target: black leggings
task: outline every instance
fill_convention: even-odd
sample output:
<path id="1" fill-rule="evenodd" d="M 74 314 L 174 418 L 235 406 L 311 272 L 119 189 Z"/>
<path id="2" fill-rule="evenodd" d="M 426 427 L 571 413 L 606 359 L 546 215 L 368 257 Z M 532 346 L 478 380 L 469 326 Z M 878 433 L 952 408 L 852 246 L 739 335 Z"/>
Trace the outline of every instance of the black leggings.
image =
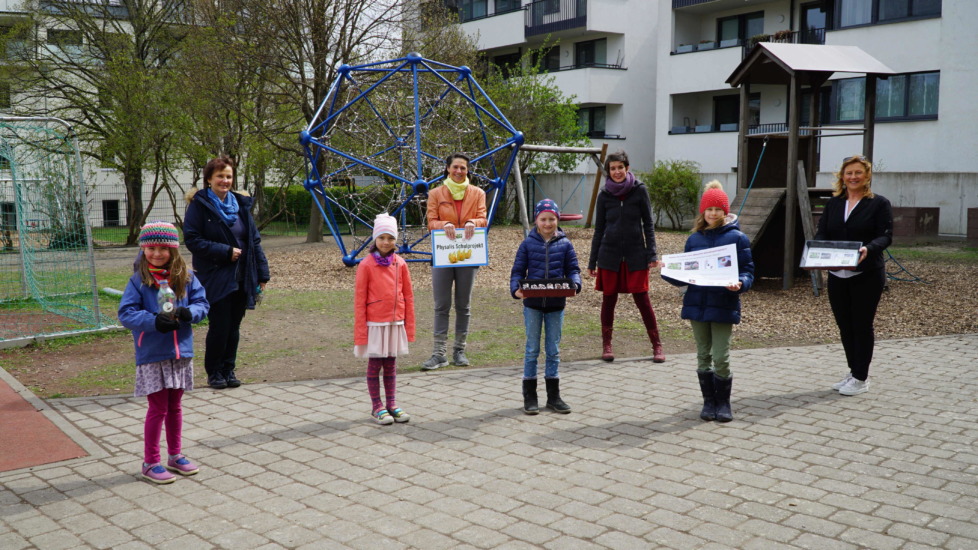
<path id="1" fill-rule="evenodd" d="M 879 269 L 848 278 L 842 278 L 829 274 L 828 279 L 829 301 L 839 330 L 851 375 L 857 379 L 864 381 L 868 378 L 869 368 L 873 355 L 875 338 L 873 323 L 885 284 L 885 270 Z"/>

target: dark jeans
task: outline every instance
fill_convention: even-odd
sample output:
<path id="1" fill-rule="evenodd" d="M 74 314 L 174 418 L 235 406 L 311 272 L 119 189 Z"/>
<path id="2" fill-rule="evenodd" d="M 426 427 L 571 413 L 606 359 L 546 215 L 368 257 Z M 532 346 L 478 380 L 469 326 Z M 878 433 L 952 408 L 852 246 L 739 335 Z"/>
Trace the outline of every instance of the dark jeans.
<path id="1" fill-rule="evenodd" d="M 829 274 L 828 279 L 829 300 L 839 330 L 851 375 L 857 379 L 864 381 L 868 378 L 869 367 L 873 356 L 875 338 L 873 323 L 885 284 L 885 270 L 879 269 L 848 278 L 842 278 Z"/>
<path id="2" fill-rule="evenodd" d="M 245 314 L 247 305 L 247 298 L 246 293 L 239 289 L 226 296 L 220 300 L 211 304 L 208 316 L 209 326 L 206 338 L 205 363 L 205 369 L 209 377 L 215 374 L 220 374 L 226 377 L 235 367 L 236 356 L 240 335 L 239 328 Z"/>

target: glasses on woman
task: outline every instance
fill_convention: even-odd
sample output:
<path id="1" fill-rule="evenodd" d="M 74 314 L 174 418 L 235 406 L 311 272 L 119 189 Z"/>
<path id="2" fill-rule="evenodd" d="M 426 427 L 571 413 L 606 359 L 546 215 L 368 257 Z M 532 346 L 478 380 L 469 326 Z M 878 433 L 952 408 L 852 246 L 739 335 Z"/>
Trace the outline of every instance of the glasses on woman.
<path id="1" fill-rule="evenodd" d="M 865 156 L 861 155 L 854 155 L 856 156 L 851 156 L 843 158 L 843 164 L 849 163 L 851 161 L 857 160 L 863 162 L 869 162 L 867 158 Z"/>

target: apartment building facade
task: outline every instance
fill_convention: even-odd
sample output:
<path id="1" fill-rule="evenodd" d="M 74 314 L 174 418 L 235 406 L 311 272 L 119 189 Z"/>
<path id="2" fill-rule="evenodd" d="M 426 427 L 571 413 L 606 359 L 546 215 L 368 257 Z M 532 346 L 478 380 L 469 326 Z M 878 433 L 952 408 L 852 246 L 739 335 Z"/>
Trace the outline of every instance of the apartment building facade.
<path id="1" fill-rule="evenodd" d="M 965 235 L 968 208 L 978 207 L 978 86 L 978 32 L 978 3 L 964 0 L 523 0 L 517 8 L 515 0 L 456 0 L 466 32 L 478 37 L 479 47 L 498 65 L 525 49 L 538 47 L 547 35 L 560 42 L 545 58 L 558 86 L 580 104 L 579 121 L 595 143 L 628 150 L 636 170 L 647 170 L 655 160 L 680 159 L 697 161 L 705 179 L 720 178 L 731 192 L 736 188 L 740 92 L 725 82 L 756 41 L 857 46 L 895 71 L 897 75 L 878 81 L 874 156 L 879 172 L 873 186 L 898 206 L 940 207 L 940 234 Z M 845 129 L 816 142 L 817 186 L 828 187 L 841 158 L 860 152 L 862 141 L 864 76 L 835 73 L 819 92 L 820 124 Z M 747 134 L 786 131 L 789 94 L 785 86 L 752 86 Z M 773 155 L 761 162 L 787 162 Z M 803 90 L 803 106 L 812 90 Z"/>

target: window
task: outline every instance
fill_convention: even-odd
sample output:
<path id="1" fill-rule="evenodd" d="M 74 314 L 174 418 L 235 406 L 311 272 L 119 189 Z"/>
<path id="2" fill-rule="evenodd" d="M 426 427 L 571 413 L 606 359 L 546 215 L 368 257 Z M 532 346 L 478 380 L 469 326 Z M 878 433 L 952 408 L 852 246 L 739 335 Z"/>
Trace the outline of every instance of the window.
<path id="1" fill-rule="evenodd" d="M 838 0 L 838 13 L 839 27 L 844 27 L 870 24 L 907 19 L 939 16 L 941 12 L 941 0 Z"/>
<path id="2" fill-rule="evenodd" d="M 63 49 L 70 47 L 79 48 L 82 44 L 82 35 L 81 31 L 61 29 L 47 29 L 47 42 L 52 45 L 56 46 Z"/>
<path id="3" fill-rule="evenodd" d="M 502 13 L 514 11 L 521 9 L 521 0 L 495 0 L 495 13 Z"/>
<path id="4" fill-rule="evenodd" d="M 606 61 L 607 39 L 595 40 L 575 43 L 575 68 L 589 67 L 597 65 L 606 65 Z"/>
<path id="5" fill-rule="evenodd" d="M 889 79 L 877 79 L 877 96 L 876 117 L 882 120 L 891 119 L 937 119 L 940 76 L 939 72 L 892 75 Z M 864 120 L 864 103 L 865 77 L 835 81 L 835 99 L 834 120 L 842 122 L 854 122 Z"/>
<path id="6" fill-rule="evenodd" d="M 544 10 L 544 14 L 554 14 L 560 12 L 560 0 L 543 0 Z"/>
<path id="7" fill-rule="evenodd" d="M 603 138 L 605 135 L 606 106 L 593 107 L 581 108 L 578 111 L 578 124 L 581 131 L 584 135 L 593 138 Z"/>
<path id="8" fill-rule="evenodd" d="M 460 9 L 462 21 L 467 21 L 478 18 L 485 17 L 487 14 L 488 0 L 460 0 Z"/>
<path id="9" fill-rule="evenodd" d="M 739 126 L 740 106 L 740 95 L 725 95 L 714 97 L 714 119 L 713 131 L 733 131 L 737 130 Z M 760 107 L 760 93 L 753 93 L 749 95 L 748 112 L 748 127 L 755 126 L 759 123 Z"/>
<path id="10" fill-rule="evenodd" d="M 720 47 L 725 47 L 739 45 L 746 42 L 751 37 L 763 33 L 764 29 L 763 12 L 754 12 L 718 19 L 718 27 L 717 34 Z"/>
<path id="11" fill-rule="evenodd" d="M 532 60 L 535 66 L 539 67 L 540 70 L 551 72 L 560 71 L 560 51 L 559 47 L 555 46 L 541 52 L 538 50 L 533 52 L 532 56 Z"/>
<path id="12" fill-rule="evenodd" d="M 0 205 L 0 226 L 6 231 L 16 230 L 16 210 L 14 202 L 2 202 Z"/>
<path id="13" fill-rule="evenodd" d="M 493 57 L 492 62 L 495 67 L 500 73 L 504 79 L 508 79 L 514 71 L 519 69 L 522 56 L 518 52 L 510 54 L 502 55 Z"/>
<path id="14" fill-rule="evenodd" d="M 829 121 L 831 109 L 831 87 L 824 87 L 820 89 L 817 108 L 819 124 L 824 124 Z M 801 94 L 799 102 L 800 109 L 799 114 L 801 126 L 811 126 L 809 106 L 812 92 L 809 90 L 804 90 Z"/>

